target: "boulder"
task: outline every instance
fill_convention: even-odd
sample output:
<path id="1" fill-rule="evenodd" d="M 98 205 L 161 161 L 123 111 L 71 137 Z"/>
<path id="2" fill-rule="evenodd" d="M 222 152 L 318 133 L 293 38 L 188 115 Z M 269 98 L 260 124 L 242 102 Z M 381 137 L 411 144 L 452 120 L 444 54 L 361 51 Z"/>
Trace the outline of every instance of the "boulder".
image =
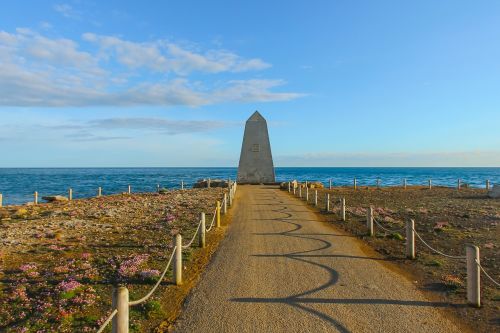
<path id="1" fill-rule="evenodd" d="M 59 202 L 68 201 L 68 198 L 64 196 L 56 195 L 54 196 L 43 196 L 42 199 L 48 202 Z"/>
<path id="2" fill-rule="evenodd" d="M 205 179 L 199 179 L 193 186 L 193 188 L 207 188 L 208 186 L 209 180 L 210 182 L 210 187 L 218 187 L 227 188 L 229 184 L 227 180 L 217 179 L 209 179 L 211 180 Z"/>
<path id="3" fill-rule="evenodd" d="M 491 198 L 494 198 L 499 199 L 500 197 L 500 184 L 495 184 L 493 188 L 488 192 L 488 196 Z"/>
<path id="4" fill-rule="evenodd" d="M 319 182 L 309 182 L 308 185 L 309 188 L 312 189 L 317 189 L 324 188 L 324 187 L 323 183 Z"/>

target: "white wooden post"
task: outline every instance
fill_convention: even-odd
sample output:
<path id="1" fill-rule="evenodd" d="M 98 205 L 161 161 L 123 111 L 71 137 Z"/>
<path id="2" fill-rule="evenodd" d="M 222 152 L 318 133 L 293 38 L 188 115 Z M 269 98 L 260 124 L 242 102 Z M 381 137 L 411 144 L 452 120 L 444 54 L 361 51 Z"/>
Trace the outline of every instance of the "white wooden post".
<path id="1" fill-rule="evenodd" d="M 129 333 L 129 294 L 128 289 L 124 286 L 120 286 L 113 289 L 112 305 L 113 309 L 117 309 L 117 313 L 114 317 L 112 321 L 112 333 Z"/>
<path id="2" fill-rule="evenodd" d="M 37 205 L 38 203 L 38 193 L 36 190 L 34 193 L 34 205 Z"/>
<path id="3" fill-rule="evenodd" d="M 130 196 L 131 192 L 131 185 L 128 185 L 128 193 Z"/>
<path id="4" fill-rule="evenodd" d="M 325 208 L 326 212 L 329 212 L 330 210 L 330 193 L 329 195 L 327 192 L 326 196 L 325 200 L 326 198 Z"/>
<path id="5" fill-rule="evenodd" d="M 406 221 L 406 257 L 410 259 L 415 259 L 415 240 L 414 225 L 414 221 L 415 220 L 411 219 Z"/>
<path id="6" fill-rule="evenodd" d="M 2 207 L 3 203 L 3 196 L 1 192 L 0 194 L 0 207 Z"/>
<path id="7" fill-rule="evenodd" d="M 428 188 L 431 189 L 432 189 L 432 181 L 430 178 L 428 181 Z"/>
<path id="8" fill-rule="evenodd" d="M 346 221 L 346 208 L 345 199 L 344 196 L 341 200 L 341 215 L 342 221 Z"/>
<path id="9" fill-rule="evenodd" d="M 308 186 L 308 181 L 306 179 L 305 184 L 306 189 Z"/>
<path id="10" fill-rule="evenodd" d="M 98 190 L 97 197 L 101 197 L 102 193 L 102 188 L 100 187 L 98 187 Z"/>
<path id="11" fill-rule="evenodd" d="M 466 244 L 466 250 L 467 272 L 467 300 L 468 304 L 474 307 L 481 307 L 480 296 L 480 285 L 479 250 L 477 246 L 470 244 Z"/>
<path id="12" fill-rule="evenodd" d="M 460 190 L 461 188 L 461 181 L 459 178 L 457 181 L 457 190 Z"/>
<path id="13" fill-rule="evenodd" d="M 212 179 L 208 178 L 207 183 L 207 188 L 210 188 L 211 184 L 211 180 Z"/>
<path id="14" fill-rule="evenodd" d="M 291 184 L 292 183 L 288 182 L 288 193 L 292 192 L 291 191 Z"/>
<path id="15" fill-rule="evenodd" d="M 358 179 L 354 178 L 353 183 L 354 190 L 358 189 L 357 188 L 357 180 Z"/>
<path id="16" fill-rule="evenodd" d="M 220 216 L 221 212 L 221 205 L 220 201 L 217 201 L 216 204 L 216 228 L 220 228 L 221 224 L 221 220 Z"/>
<path id="17" fill-rule="evenodd" d="M 223 200 L 223 212 L 222 212 L 224 215 L 227 214 L 227 195 L 228 194 L 224 193 Z"/>
<path id="18" fill-rule="evenodd" d="M 294 197 L 296 194 L 296 188 L 294 185 L 293 190 Z"/>
<path id="19" fill-rule="evenodd" d="M 229 206 L 232 206 L 233 199 L 234 193 L 233 187 L 231 187 L 229 193 Z"/>
<path id="20" fill-rule="evenodd" d="M 158 194 L 160 190 L 160 186 L 158 183 L 157 185 L 157 192 Z"/>
<path id="21" fill-rule="evenodd" d="M 299 198 L 302 198 L 302 186 L 299 186 Z"/>
<path id="22" fill-rule="evenodd" d="M 490 181 L 488 180 L 486 180 L 486 190 L 490 190 Z"/>
<path id="23" fill-rule="evenodd" d="M 174 269 L 175 283 L 177 286 L 182 285 L 182 236 L 178 233 L 175 237 L 176 250 L 175 254 Z"/>
<path id="24" fill-rule="evenodd" d="M 332 179 L 329 179 L 329 188 L 331 191 L 332 187 Z"/>
<path id="25" fill-rule="evenodd" d="M 318 204 L 318 192 L 319 191 L 315 190 L 314 203 L 315 206 L 319 205 Z"/>
<path id="26" fill-rule="evenodd" d="M 376 184 L 377 188 L 380 188 L 380 178 L 377 178 Z"/>
<path id="27" fill-rule="evenodd" d="M 309 200 L 309 192 L 307 186 L 306 188 L 306 202 L 310 201 Z"/>
<path id="28" fill-rule="evenodd" d="M 206 234 L 206 225 L 205 214 L 206 213 L 202 212 L 200 218 L 201 220 L 199 234 L 199 247 L 204 248 L 206 245 L 206 240 L 205 242 Z"/>
<path id="29" fill-rule="evenodd" d="M 407 180 L 408 179 L 404 178 L 404 189 L 407 189 Z"/>
<path id="30" fill-rule="evenodd" d="M 373 228 L 373 207 L 371 206 L 367 208 L 367 224 L 368 232 L 369 236 L 373 236 L 374 231 Z"/>
<path id="31" fill-rule="evenodd" d="M 72 201 L 73 197 L 73 192 L 72 188 L 69 188 L 68 191 L 68 200 L 71 201 Z"/>
<path id="32" fill-rule="evenodd" d="M 185 182 L 181 181 L 181 190 L 184 190 L 184 183 Z"/>

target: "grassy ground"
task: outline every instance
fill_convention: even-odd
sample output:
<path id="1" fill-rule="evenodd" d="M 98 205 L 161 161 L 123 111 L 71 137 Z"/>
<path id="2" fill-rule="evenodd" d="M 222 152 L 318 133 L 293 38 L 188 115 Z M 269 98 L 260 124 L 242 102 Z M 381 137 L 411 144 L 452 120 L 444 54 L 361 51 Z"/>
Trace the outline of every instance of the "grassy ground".
<path id="1" fill-rule="evenodd" d="M 480 247 L 481 264 L 493 278 L 500 281 L 500 234 L 498 228 L 500 221 L 500 200 L 487 198 L 486 190 L 463 188 L 459 191 L 449 188 L 434 187 L 430 190 L 424 187 L 394 188 L 376 188 L 360 187 L 356 190 L 344 186 L 330 190 L 318 189 L 318 208 L 322 210 L 325 218 L 338 226 L 363 239 L 378 252 L 398 263 L 424 290 L 437 293 L 449 302 L 451 309 L 473 327 L 475 331 L 491 332 L 500 330 L 500 293 L 498 288 L 482 274 L 482 308 L 476 309 L 466 306 L 466 270 L 465 261 L 447 258 L 432 252 L 416 239 L 417 259 L 407 261 L 405 254 L 404 223 L 410 218 L 415 220 L 415 229 L 428 244 L 442 252 L 456 256 L 465 256 L 465 243 L 471 243 Z M 395 232 L 385 232 L 375 224 L 375 237 L 368 237 L 366 225 L 366 209 L 373 205 L 375 218 L 386 228 Z M 343 196 L 346 200 L 347 212 L 347 221 L 343 223 L 340 217 L 340 200 Z M 332 202 L 329 213 L 324 212 L 327 192 Z M 314 190 L 309 189 L 309 203 L 314 203 Z M 305 189 L 301 193 L 305 198 Z"/>
<path id="2" fill-rule="evenodd" d="M 0 208 L 0 241 L 2 245 L 0 252 L 0 331 L 11 332 L 93 332 L 110 312 L 112 284 L 124 284 L 129 288 L 131 301 L 142 297 L 156 281 L 172 251 L 174 234 L 181 233 L 185 238 L 184 243 L 188 241 L 194 233 L 202 211 L 207 213 L 207 224 L 211 222 L 216 200 L 220 200 L 224 190 L 214 188 L 172 191 L 162 195 L 154 194 L 119 195 L 34 206 L 12 206 Z M 172 286 L 171 270 L 154 296 L 144 304 L 131 308 L 131 332 L 165 331 L 179 311 L 183 299 L 195 281 L 198 273 L 208 261 L 223 233 L 219 230 L 208 235 L 208 249 L 200 249 L 195 246 L 183 252 L 186 265 L 184 269 L 186 278 L 183 287 Z"/>

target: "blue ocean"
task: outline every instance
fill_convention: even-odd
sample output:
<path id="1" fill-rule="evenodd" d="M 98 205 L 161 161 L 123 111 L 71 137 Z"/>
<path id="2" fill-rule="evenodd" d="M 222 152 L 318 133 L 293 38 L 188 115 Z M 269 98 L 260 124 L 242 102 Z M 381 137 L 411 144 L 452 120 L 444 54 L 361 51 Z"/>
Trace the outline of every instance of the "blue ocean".
<path id="1" fill-rule="evenodd" d="M 203 178 L 220 179 L 236 178 L 237 168 L 0 168 L 0 191 L 3 195 L 3 205 L 20 204 L 32 201 L 34 191 L 38 191 L 39 196 L 60 194 L 67 195 L 67 188 L 72 187 L 74 199 L 95 196 L 98 187 L 102 187 L 103 195 L 126 192 L 129 184 L 134 192 L 152 192 L 156 190 L 157 184 L 165 188 L 179 188 L 181 180 L 189 188 L 198 180 Z M 350 185 L 355 177 L 359 186 L 372 186 L 376 184 L 376 179 L 380 178 L 382 186 L 392 186 L 401 185 L 405 177 L 409 185 L 425 185 L 430 178 L 434 186 L 456 186 L 457 178 L 472 187 L 485 188 L 487 179 L 492 184 L 500 184 L 500 167 L 484 168 L 443 168 L 355 167 L 277 167 L 276 172 L 277 181 L 298 180 L 320 181 L 327 184 L 330 178 L 335 185 Z"/>

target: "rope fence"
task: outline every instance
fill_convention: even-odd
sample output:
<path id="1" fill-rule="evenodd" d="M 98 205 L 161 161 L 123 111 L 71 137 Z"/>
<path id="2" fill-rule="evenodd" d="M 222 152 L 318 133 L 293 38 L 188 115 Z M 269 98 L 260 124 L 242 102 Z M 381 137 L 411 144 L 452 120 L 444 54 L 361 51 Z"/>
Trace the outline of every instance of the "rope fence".
<path id="1" fill-rule="evenodd" d="M 209 226 L 206 230 L 207 232 L 211 231 L 211 230 L 213 226 L 215 221 L 217 208 L 216 208 L 213 214 L 212 220 Z"/>
<path id="2" fill-rule="evenodd" d="M 466 256 L 455 256 L 446 254 L 430 246 L 420 235 L 413 227 L 412 230 L 415 234 L 420 240 L 423 244 L 433 252 L 442 256 L 453 259 L 466 259 Z"/>
<path id="3" fill-rule="evenodd" d="M 498 287 L 500 287 L 500 283 L 494 280 L 485 270 L 481 265 L 478 260 L 475 260 L 476 263 L 484 274 L 489 278 L 491 282 L 492 282 Z"/>
<path id="4" fill-rule="evenodd" d="M 182 250 L 191 247 L 194 241 L 198 236 L 200 248 L 205 248 L 205 233 L 211 231 L 214 225 L 218 228 L 220 227 L 221 217 L 220 219 L 221 209 L 223 214 L 227 214 L 227 205 L 232 205 L 236 192 L 237 182 L 230 182 L 228 186 L 229 192 L 224 194 L 223 202 L 217 201 L 213 216 L 209 228 L 205 228 L 205 213 L 201 213 L 201 217 L 194 234 L 190 241 L 186 244 L 182 246 L 182 237 L 179 233 L 175 237 L 175 245 L 167 263 L 162 273 L 157 281 L 147 294 L 138 300 L 130 301 L 128 290 L 125 286 L 118 286 L 113 288 L 113 310 L 99 328 L 97 332 L 103 332 L 106 327 L 112 322 L 113 332 L 120 333 L 124 333 L 129 332 L 129 307 L 138 305 L 148 300 L 155 292 L 160 285 L 173 262 L 174 275 L 175 285 L 182 285 Z"/>
<path id="5" fill-rule="evenodd" d="M 134 301 L 130 301 L 129 304 L 131 306 L 137 305 L 142 303 L 149 299 L 150 297 L 156 290 L 161 283 L 169 268 L 177 248 L 178 247 L 174 247 L 171 254 L 167 264 L 158 280 L 153 287 L 145 296 L 138 300 Z"/>
<path id="6" fill-rule="evenodd" d="M 381 189 L 382 180 L 378 177 L 373 184 L 372 178 L 368 178 L 369 180 L 361 184 L 358 178 L 353 178 L 351 182 L 341 181 L 334 184 L 333 179 L 329 178 L 328 181 L 320 182 L 323 187 L 332 190 L 336 184 L 336 187 L 349 187 L 357 190 L 360 186 L 368 188 L 369 187 Z M 441 180 L 440 184 L 437 185 L 438 187 L 453 188 L 460 190 L 463 188 L 474 188 L 490 190 L 492 189 L 492 184 L 489 179 L 486 179 L 484 183 L 486 185 L 481 185 L 476 182 L 472 185 L 468 183 L 464 183 L 462 179 L 458 178 L 455 186 L 451 185 L 448 180 L 445 181 Z M 400 185 L 392 181 L 386 187 L 392 188 L 399 188 L 408 189 L 411 185 L 407 178 L 402 178 Z M 297 180 L 287 182 L 291 184 L 290 192 L 298 189 L 299 192 L 301 187 L 307 187 L 309 182 L 307 180 L 300 184 Z M 424 182 L 420 181 L 412 185 L 422 187 L 423 186 L 429 189 L 436 187 L 436 183 L 434 183 L 431 177 Z"/>
<path id="7" fill-rule="evenodd" d="M 387 232 L 392 233 L 397 233 L 401 232 L 405 230 L 405 228 L 400 228 L 392 230 L 388 229 L 383 226 L 382 225 L 378 220 L 379 219 L 373 218 L 374 222 L 376 223 L 378 227 Z"/>
<path id="8" fill-rule="evenodd" d="M 52 194 L 46 196 L 49 198 L 53 198 L 52 200 L 55 201 L 61 200 L 68 201 L 73 201 L 75 192 L 73 188 L 68 188 L 66 192 L 58 192 L 56 195 Z M 103 193 L 103 187 L 98 186 L 94 196 L 82 197 L 78 199 L 82 199 L 99 198 L 105 196 Z M 40 195 L 38 191 L 33 191 L 33 201 L 29 202 L 37 206 L 40 202 Z M 126 187 L 126 191 L 120 192 L 114 192 L 108 195 L 126 194 L 131 195 L 133 191 L 132 192 L 132 187 L 133 186 L 129 185 Z M 179 184 L 169 188 L 175 190 L 185 190 L 185 184 L 183 180 Z M 152 193 L 160 193 L 167 190 L 167 188 L 163 188 L 158 183 L 156 186 L 156 191 L 152 192 Z M 207 181 L 203 180 L 202 183 L 207 188 L 211 188 L 211 181 L 209 177 Z M 3 193 L 0 193 L 0 207 L 3 207 L 4 195 Z M 231 179 L 225 180 L 228 184 L 232 183 Z M 51 199 L 46 201 L 51 202 Z M 146 193 L 151 193 L 151 192 L 143 192 Z M 43 196 L 42 199 L 46 199 Z"/>
<path id="9" fill-rule="evenodd" d="M 391 233 L 406 231 L 406 257 L 410 259 L 415 259 L 415 236 L 419 239 L 422 244 L 434 253 L 450 259 L 461 260 L 466 260 L 467 272 L 467 301 L 471 306 L 480 307 L 481 302 L 480 297 L 480 273 L 482 272 L 496 287 L 500 287 L 500 283 L 491 277 L 481 265 L 479 257 L 479 248 L 471 244 L 465 244 L 466 256 L 460 256 L 450 255 L 436 249 L 430 245 L 423 238 L 415 229 L 415 223 L 413 219 L 407 220 L 404 228 L 393 229 L 389 229 L 383 226 L 381 222 L 374 216 L 373 207 L 371 206 L 366 209 L 366 224 L 369 236 L 375 235 L 374 222 L 377 227 L 386 232 Z M 346 207 L 344 197 L 339 200 L 341 206 L 340 211 L 342 221 L 346 221 L 345 213 L 347 212 L 354 217 L 364 218 L 364 215 L 358 213 Z M 302 184 L 295 182 L 288 182 L 287 187 L 289 194 L 293 191 L 293 195 L 302 199 Z M 335 205 L 335 201 L 330 195 L 330 193 L 326 193 L 324 211 L 328 213 L 335 211 L 329 209 Z M 313 205 L 318 208 L 318 191 L 315 189 Z M 309 204 L 308 193 L 309 190 L 306 186 L 306 203 Z M 461 181 L 457 181 L 457 188 L 460 189 Z M 353 185 L 356 190 L 357 182 L 355 178 Z M 429 179 L 429 188 L 432 188 L 432 181 Z M 405 179 L 404 185 L 406 189 L 407 184 Z M 331 181 L 328 188 L 332 188 Z M 489 180 L 486 185 L 489 187 Z M 295 191 L 297 187 L 300 191 Z"/>

